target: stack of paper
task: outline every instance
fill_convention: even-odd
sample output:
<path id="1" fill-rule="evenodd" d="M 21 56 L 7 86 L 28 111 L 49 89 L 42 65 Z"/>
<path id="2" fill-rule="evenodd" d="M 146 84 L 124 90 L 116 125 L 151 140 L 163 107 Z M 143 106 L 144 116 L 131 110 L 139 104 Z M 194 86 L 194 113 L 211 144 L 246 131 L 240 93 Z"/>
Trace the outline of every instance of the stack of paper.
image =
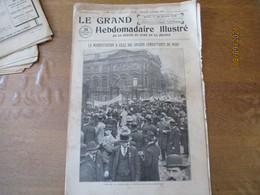
<path id="1" fill-rule="evenodd" d="M 24 71 L 25 68 L 29 68 L 38 58 L 38 51 L 37 44 L 47 41 L 52 39 L 52 32 L 41 7 L 39 0 L 0 0 L 0 75 L 3 74 L 19 73 Z"/>

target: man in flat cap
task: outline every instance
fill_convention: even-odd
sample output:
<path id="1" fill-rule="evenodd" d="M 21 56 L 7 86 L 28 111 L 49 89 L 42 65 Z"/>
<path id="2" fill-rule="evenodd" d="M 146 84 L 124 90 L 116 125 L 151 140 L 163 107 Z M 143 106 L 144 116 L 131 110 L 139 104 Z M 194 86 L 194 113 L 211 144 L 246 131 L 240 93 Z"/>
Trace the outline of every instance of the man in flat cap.
<path id="1" fill-rule="evenodd" d="M 131 131 L 126 127 L 126 128 L 121 130 L 120 135 L 120 145 L 117 146 L 113 149 L 109 166 L 110 178 L 113 181 L 139 181 L 140 177 L 140 163 L 137 151 L 130 143 L 130 135 Z"/>
<path id="2" fill-rule="evenodd" d="M 183 161 L 180 155 L 174 154 L 172 154 L 167 156 L 166 164 L 165 166 L 167 170 L 167 176 L 168 176 L 167 180 L 170 181 L 182 181 L 189 180 L 185 173 L 185 169 L 190 165 L 183 163 Z"/>
<path id="3" fill-rule="evenodd" d="M 99 150 L 99 146 L 93 141 L 92 141 L 87 144 L 85 158 L 81 163 L 80 168 L 80 181 L 103 181 L 109 176 L 108 167 L 103 159 L 103 158 Z"/>

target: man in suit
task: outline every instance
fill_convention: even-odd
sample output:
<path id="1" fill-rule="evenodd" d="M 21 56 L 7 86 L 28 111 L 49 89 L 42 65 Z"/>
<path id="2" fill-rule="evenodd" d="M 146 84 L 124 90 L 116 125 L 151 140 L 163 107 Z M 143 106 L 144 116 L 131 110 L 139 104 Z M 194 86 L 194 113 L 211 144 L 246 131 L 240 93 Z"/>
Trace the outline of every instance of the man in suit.
<path id="1" fill-rule="evenodd" d="M 141 152 L 144 146 L 144 136 L 142 132 L 138 130 L 138 126 L 136 122 L 132 122 L 132 129 L 131 133 L 132 141 L 136 143 L 136 148 L 139 153 L 140 150 Z"/>
<path id="2" fill-rule="evenodd" d="M 123 126 L 119 128 L 119 138 L 121 134 L 121 132 L 131 132 L 131 131 L 127 126 Z M 130 139 L 129 144 L 134 147 L 136 148 L 136 141 L 135 143 L 132 139 L 131 133 L 130 135 Z M 120 137 L 119 140 L 115 141 L 114 144 L 115 147 L 121 145 L 122 141 L 121 143 Z"/>
<path id="3" fill-rule="evenodd" d="M 169 143 L 167 153 L 167 155 L 172 154 L 176 154 L 180 155 L 180 145 L 181 133 L 178 127 L 177 128 L 177 124 L 175 120 L 173 119 L 172 118 L 169 122 L 170 124 L 170 128 L 171 130 L 169 138 Z"/>
<path id="4" fill-rule="evenodd" d="M 116 141 L 112 134 L 113 127 L 112 126 L 112 125 L 107 124 L 105 128 L 105 135 L 103 139 L 102 138 L 102 142 L 100 142 L 100 149 L 102 153 L 102 155 L 106 163 L 109 163 L 111 156 L 112 150 L 114 147 L 114 142 Z"/>
<path id="5" fill-rule="evenodd" d="M 162 159 L 160 160 L 164 161 L 166 158 L 166 153 L 169 140 L 169 136 L 171 131 L 169 126 L 166 120 L 165 119 L 166 116 L 163 112 L 161 115 L 161 121 L 157 123 L 157 126 L 159 129 L 158 144 L 161 150 L 161 155 Z"/>
<path id="6" fill-rule="evenodd" d="M 102 141 L 104 137 L 105 126 L 107 126 L 103 123 L 103 119 L 102 115 L 99 115 L 98 118 L 98 123 L 95 129 L 96 129 L 97 143 L 99 143 L 99 145 Z"/>
<path id="7" fill-rule="evenodd" d="M 109 176 L 108 167 L 103 158 L 99 150 L 99 146 L 93 141 L 89 142 L 87 145 L 85 158 L 82 163 L 81 161 L 80 170 L 80 181 L 103 181 Z"/>
<path id="8" fill-rule="evenodd" d="M 142 180 L 145 181 L 158 181 L 160 180 L 159 175 L 159 169 L 158 164 L 160 153 L 160 148 L 155 144 L 156 138 L 154 135 L 155 134 L 151 131 L 148 131 L 146 135 L 144 135 L 145 139 L 146 139 L 147 145 L 145 149 L 144 150 L 143 156 L 141 156 L 142 162 Z"/>
<path id="9" fill-rule="evenodd" d="M 105 124 L 107 125 L 111 125 L 113 129 L 112 130 L 112 134 L 114 137 L 115 139 L 117 135 L 117 121 L 112 117 L 112 113 L 110 112 L 108 112 L 107 115 L 107 117 L 104 121 Z"/>
<path id="10" fill-rule="evenodd" d="M 147 134 L 148 131 L 152 131 L 153 132 L 155 137 L 157 138 L 157 129 L 153 124 L 153 123 L 152 119 L 150 115 L 149 115 L 145 117 L 147 124 L 143 126 L 143 129 L 142 127 L 143 134 Z"/>
<path id="11" fill-rule="evenodd" d="M 134 147 L 130 145 L 130 135 L 131 131 L 126 129 L 123 129 L 120 134 L 120 145 L 117 146 L 113 149 L 109 166 L 110 178 L 113 181 L 139 181 L 140 179 L 140 163 L 137 151 Z"/>
<path id="12" fill-rule="evenodd" d="M 91 142 L 92 141 L 98 142 L 97 141 L 96 131 L 93 125 L 92 124 L 91 117 L 89 116 L 87 116 L 85 120 L 85 123 L 83 124 L 82 131 L 84 134 L 84 143 L 87 144 Z"/>

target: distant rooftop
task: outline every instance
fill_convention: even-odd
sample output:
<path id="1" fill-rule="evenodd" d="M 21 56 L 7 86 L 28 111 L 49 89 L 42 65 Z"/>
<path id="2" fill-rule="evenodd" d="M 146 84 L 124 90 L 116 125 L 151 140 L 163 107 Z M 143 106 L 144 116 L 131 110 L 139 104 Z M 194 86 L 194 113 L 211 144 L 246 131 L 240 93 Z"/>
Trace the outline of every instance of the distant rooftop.
<path id="1" fill-rule="evenodd" d="M 160 64 L 161 64 L 161 61 L 158 55 L 154 55 L 150 52 L 146 50 L 142 50 L 134 51 L 122 49 L 123 50 L 116 50 L 104 52 L 94 53 L 92 54 L 84 53 L 84 61 L 102 60 L 108 59 L 117 58 L 120 56 L 128 56 L 128 57 L 132 56 L 141 55 L 146 56 L 153 59 L 154 60 Z"/>

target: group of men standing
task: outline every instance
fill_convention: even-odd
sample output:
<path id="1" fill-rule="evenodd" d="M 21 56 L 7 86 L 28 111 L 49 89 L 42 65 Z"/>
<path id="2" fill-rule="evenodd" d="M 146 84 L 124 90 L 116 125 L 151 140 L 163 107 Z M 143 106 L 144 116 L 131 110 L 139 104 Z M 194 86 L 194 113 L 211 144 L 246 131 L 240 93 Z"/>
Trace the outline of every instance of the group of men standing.
<path id="1" fill-rule="evenodd" d="M 95 113 L 91 112 L 83 113 L 82 123 L 81 140 L 80 178 L 80 181 L 160 181 L 159 166 L 159 160 L 166 161 L 166 165 L 167 171 L 171 169 L 173 164 L 180 168 L 181 172 L 184 176 L 183 167 L 187 167 L 182 161 L 180 154 L 181 137 L 182 137 L 180 127 L 185 127 L 185 118 L 177 121 L 172 117 L 167 116 L 164 112 L 153 114 L 147 111 L 141 112 L 131 106 L 125 107 L 120 110 L 111 108 L 98 108 Z M 171 155 L 177 155 L 173 159 Z M 183 176 L 182 178 L 187 178 Z"/>

